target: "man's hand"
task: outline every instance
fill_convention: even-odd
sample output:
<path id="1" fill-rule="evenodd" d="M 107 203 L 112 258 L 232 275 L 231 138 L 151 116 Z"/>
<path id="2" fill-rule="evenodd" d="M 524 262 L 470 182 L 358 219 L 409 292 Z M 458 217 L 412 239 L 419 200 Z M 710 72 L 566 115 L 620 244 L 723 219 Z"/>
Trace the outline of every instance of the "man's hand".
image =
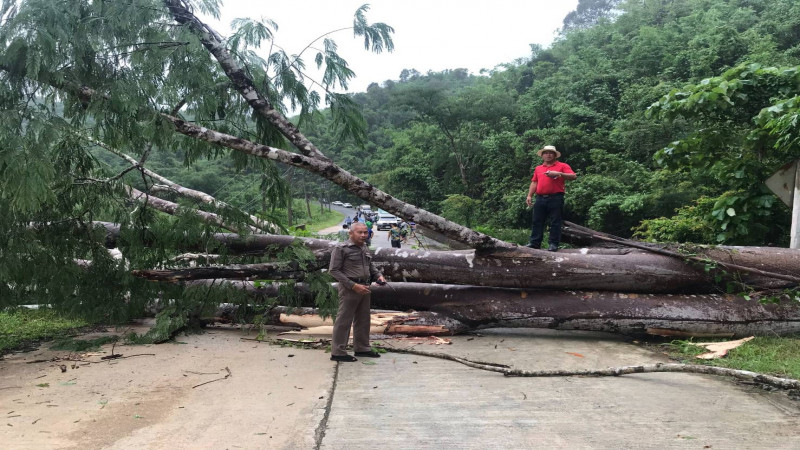
<path id="1" fill-rule="evenodd" d="M 364 285 L 360 284 L 354 284 L 353 288 L 352 289 L 353 291 L 360 295 L 366 295 L 370 293 L 370 291 L 368 287 Z"/>
<path id="2" fill-rule="evenodd" d="M 526 203 L 528 207 L 532 206 L 532 198 L 529 194 L 526 198 Z"/>

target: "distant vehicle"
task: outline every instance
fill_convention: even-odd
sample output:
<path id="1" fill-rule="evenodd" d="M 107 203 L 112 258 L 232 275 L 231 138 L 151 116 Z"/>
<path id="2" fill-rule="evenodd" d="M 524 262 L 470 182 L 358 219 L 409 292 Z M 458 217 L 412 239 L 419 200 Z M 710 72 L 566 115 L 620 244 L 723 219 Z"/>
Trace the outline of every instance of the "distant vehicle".
<path id="1" fill-rule="evenodd" d="M 353 205 L 349 203 L 345 203 L 341 206 L 348 208 L 353 208 Z"/>
<path id="2" fill-rule="evenodd" d="M 391 224 L 399 224 L 399 219 L 395 216 L 389 213 L 385 212 L 380 214 L 376 223 L 377 230 L 387 230 L 391 229 Z"/>
<path id="3" fill-rule="evenodd" d="M 333 200 L 332 205 L 343 206 L 343 203 L 340 201 L 334 201 Z"/>
<path id="4" fill-rule="evenodd" d="M 366 204 L 362 205 L 361 205 L 357 208 L 361 211 L 366 213 L 371 212 L 371 208 L 370 205 Z"/>

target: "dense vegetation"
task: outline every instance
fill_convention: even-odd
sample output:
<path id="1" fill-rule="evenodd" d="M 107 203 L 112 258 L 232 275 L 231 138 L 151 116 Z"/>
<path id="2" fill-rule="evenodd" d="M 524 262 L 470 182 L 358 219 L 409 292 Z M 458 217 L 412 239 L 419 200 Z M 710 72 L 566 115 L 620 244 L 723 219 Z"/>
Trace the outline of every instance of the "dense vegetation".
<path id="1" fill-rule="evenodd" d="M 481 76 L 459 69 L 423 74 L 410 70 L 354 96 L 369 124 L 367 146 L 338 144 L 323 121 L 309 133 L 334 160 L 396 196 L 467 225 L 484 224 L 499 228 L 528 226 L 529 215 L 523 200 L 533 166 L 540 163 L 534 152 L 545 144 L 556 145 L 580 177 L 568 187 L 568 219 L 598 229 L 629 237 L 635 229 L 640 237 L 655 240 L 713 243 L 787 245 L 790 210 L 762 186 L 764 179 L 779 167 L 800 155 L 796 142 L 780 139 L 761 128 L 769 118 L 755 119 L 762 109 L 800 93 L 795 67 L 800 61 L 800 4 L 790 0 L 677 0 L 673 1 L 633 1 L 617 3 L 581 1 L 584 13 L 579 23 L 566 21 L 563 35 L 547 50 L 533 46 L 531 57 L 502 65 Z M 780 111 L 791 125 L 791 104 Z M 696 93 L 695 99 L 686 103 L 682 93 Z M 790 67 L 788 72 L 763 68 Z"/>

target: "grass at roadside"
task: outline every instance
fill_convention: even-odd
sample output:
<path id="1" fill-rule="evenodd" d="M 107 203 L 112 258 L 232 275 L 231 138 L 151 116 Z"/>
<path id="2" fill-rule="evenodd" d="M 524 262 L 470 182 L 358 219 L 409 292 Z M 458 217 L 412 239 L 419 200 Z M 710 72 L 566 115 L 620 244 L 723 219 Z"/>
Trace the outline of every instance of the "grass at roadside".
<path id="1" fill-rule="evenodd" d="M 693 357 L 707 351 L 703 348 L 692 344 L 692 342 L 710 342 L 706 339 L 692 340 L 676 340 L 659 346 L 662 350 L 666 351 L 668 355 L 685 363 L 710 365 L 751 371 L 796 379 L 800 379 L 800 336 L 791 336 L 787 337 L 757 337 L 735 349 L 729 351 L 728 355 L 722 358 L 711 360 L 701 360 Z"/>
<path id="2" fill-rule="evenodd" d="M 44 309 L 33 310 L 21 308 L 7 311 L 0 311 L 0 355 L 29 342 L 51 339 L 64 336 L 74 329 L 89 325 L 85 320 L 68 318 L 52 310 Z"/>
<path id="3" fill-rule="evenodd" d="M 334 210 L 330 211 L 326 210 L 320 215 L 318 203 L 316 206 L 312 206 L 312 211 L 314 214 L 313 219 L 306 219 L 305 222 L 307 231 L 313 233 L 326 228 L 334 226 L 342 222 L 344 218 L 344 215 Z"/>

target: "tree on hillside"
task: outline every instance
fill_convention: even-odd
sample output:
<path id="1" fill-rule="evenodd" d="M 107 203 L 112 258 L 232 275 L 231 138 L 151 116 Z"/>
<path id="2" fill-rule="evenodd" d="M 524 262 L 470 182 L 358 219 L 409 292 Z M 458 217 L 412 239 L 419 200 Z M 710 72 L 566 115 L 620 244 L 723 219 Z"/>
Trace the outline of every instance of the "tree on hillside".
<path id="1" fill-rule="evenodd" d="M 567 14 L 563 21 L 562 34 L 573 30 L 587 28 L 597 24 L 600 20 L 613 17 L 616 6 L 622 1 L 620 0 L 579 0 L 578 4 L 575 10 Z"/>

